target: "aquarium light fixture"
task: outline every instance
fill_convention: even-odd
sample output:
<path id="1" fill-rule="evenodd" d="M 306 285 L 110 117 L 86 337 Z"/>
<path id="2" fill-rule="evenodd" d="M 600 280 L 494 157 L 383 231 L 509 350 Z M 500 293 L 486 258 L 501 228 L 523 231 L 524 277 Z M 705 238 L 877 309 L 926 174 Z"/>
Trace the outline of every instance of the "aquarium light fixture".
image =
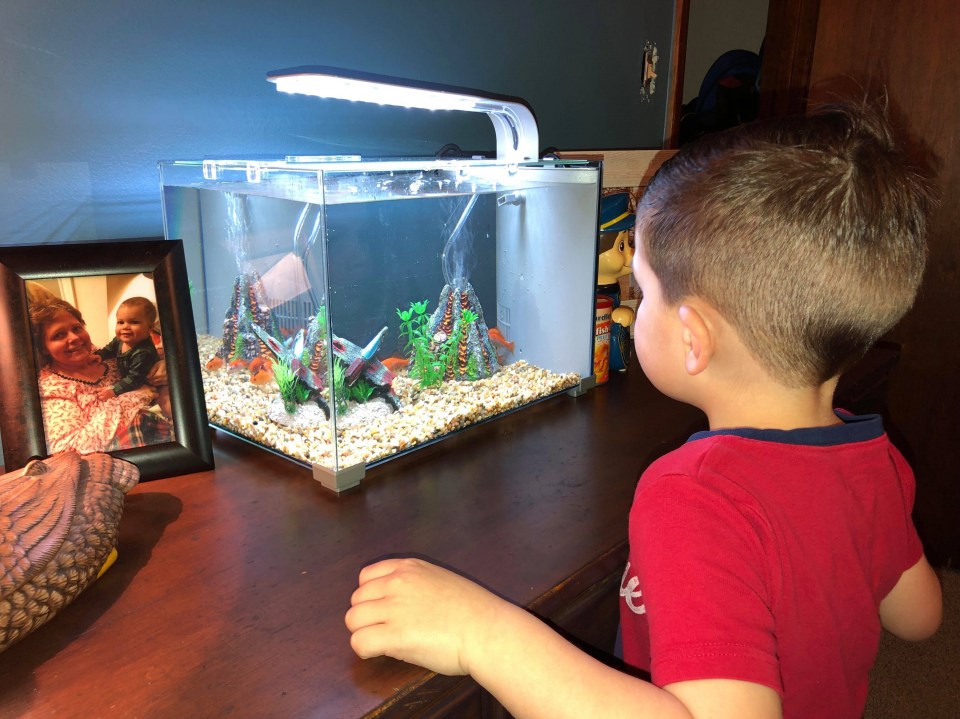
<path id="1" fill-rule="evenodd" d="M 484 113 L 490 117 L 496 131 L 498 159 L 512 161 L 539 160 L 538 130 L 533 113 L 522 99 L 496 96 L 456 87 L 357 72 L 338 68 L 310 66 L 280 70 L 268 74 L 266 78 L 282 92 L 429 110 L 455 110 Z"/>

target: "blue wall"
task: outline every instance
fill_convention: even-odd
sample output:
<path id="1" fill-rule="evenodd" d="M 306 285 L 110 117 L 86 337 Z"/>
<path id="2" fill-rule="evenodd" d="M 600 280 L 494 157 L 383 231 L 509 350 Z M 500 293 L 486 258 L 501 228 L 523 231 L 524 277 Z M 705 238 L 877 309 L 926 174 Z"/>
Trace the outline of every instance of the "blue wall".
<path id="1" fill-rule="evenodd" d="M 165 0 L 145 3 L 126 0 L 1 0 L 0 5 L 0 244 L 27 244 L 161 235 L 162 224 L 156 163 L 160 160 L 297 154 L 432 155 L 448 141 L 470 149 L 494 149 L 493 127 L 485 116 L 397 109 L 279 94 L 264 78 L 267 71 L 301 65 L 325 65 L 480 89 L 524 98 L 538 116 L 541 147 L 659 148 L 665 120 L 673 0 L 403 0 L 277 0 Z M 661 57 L 657 93 L 649 103 L 640 96 L 641 47 L 647 39 L 657 43 Z"/>

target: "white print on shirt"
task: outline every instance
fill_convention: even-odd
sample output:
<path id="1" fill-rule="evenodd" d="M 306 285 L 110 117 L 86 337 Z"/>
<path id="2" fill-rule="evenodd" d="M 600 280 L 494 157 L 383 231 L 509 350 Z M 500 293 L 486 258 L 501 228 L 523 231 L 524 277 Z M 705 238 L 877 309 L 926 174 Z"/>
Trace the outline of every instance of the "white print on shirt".
<path id="1" fill-rule="evenodd" d="M 634 604 L 634 600 L 638 599 L 642 596 L 642 592 L 637 589 L 639 582 L 638 576 L 633 576 L 627 582 L 627 576 L 630 569 L 630 563 L 627 562 L 620 586 L 620 596 L 624 598 L 626 603 L 630 610 L 636 614 L 644 614 L 646 610 L 642 602 L 638 606 Z"/>

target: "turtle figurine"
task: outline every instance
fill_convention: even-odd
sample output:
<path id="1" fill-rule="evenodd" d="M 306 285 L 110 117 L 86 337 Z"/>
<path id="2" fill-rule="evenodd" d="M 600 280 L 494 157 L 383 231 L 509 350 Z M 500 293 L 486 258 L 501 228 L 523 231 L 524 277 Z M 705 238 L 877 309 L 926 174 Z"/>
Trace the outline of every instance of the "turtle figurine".
<path id="1" fill-rule="evenodd" d="M 139 481 L 139 471 L 133 464 L 104 454 L 81 455 L 68 451 L 43 460 L 33 460 L 24 468 L 0 476 L 0 652 L 50 620 L 102 574 L 115 559 L 118 527 L 124 504 L 124 496 Z"/>

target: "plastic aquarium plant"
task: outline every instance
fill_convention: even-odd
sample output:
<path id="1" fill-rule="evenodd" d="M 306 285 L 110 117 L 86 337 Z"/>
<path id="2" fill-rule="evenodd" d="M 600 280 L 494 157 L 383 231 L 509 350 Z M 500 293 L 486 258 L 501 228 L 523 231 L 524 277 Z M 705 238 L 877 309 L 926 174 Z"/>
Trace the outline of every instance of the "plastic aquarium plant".
<path id="1" fill-rule="evenodd" d="M 345 379 L 346 369 L 343 363 L 338 359 L 334 357 L 333 368 L 333 379 L 332 383 L 333 391 L 333 402 L 335 410 L 338 415 L 343 414 L 346 410 L 349 397 L 349 392 Z"/>
<path id="2" fill-rule="evenodd" d="M 298 405 L 302 405 L 310 399 L 311 389 L 297 377 L 288 360 L 282 357 L 274 357 L 272 361 L 274 379 L 278 386 L 285 410 L 289 414 L 294 414 Z"/>
<path id="3" fill-rule="evenodd" d="M 465 354 L 466 348 L 466 337 L 465 326 L 476 319 L 476 314 L 468 310 L 464 310 L 461 321 L 455 324 L 451 335 L 442 340 L 435 338 L 433 346 L 436 358 L 436 364 L 442 372 L 441 380 L 454 377 L 454 370 L 459 357 L 459 349 L 463 340 Z"/>
<path id="4" fill-rule="evenodd" d="M 333 365 L 333 398 L 335 410 L 339 416 L 347 410 L 349 401 L 359 404 L 366 403 L 374 394 L 377 388 L 372 384 L 363 378 L 359 378 L 353 385 L 348 384 L 346 376 L 346 366 L 340 359 L 335 357 Z"/>
<path id="5" fill-rule="evenodd" d="M 244 341 L 242 335 L 238 333 L 234 340 L 233 350 L 230 359 L 242 359 L 244 352 Z"/>
<path id="6" fill-rule="evenodd" d="M 426 312 L 428 301 L 412 302 L 409 310 L 397 309 L 397 314 L 401 321 L 399 329 L 401 339 L 405 340 L 404 351 L 415 350 L 418 342 L 424 339 L 425 327 L 429 318 Z"/>
<path id="7" fill-rule="evenodd" d="M 420 387 L 428 387 L 438 385 L 442 382 L 446 364 L 441 363 L 433 346 L 434 342 L 427 332 L 429 317 L 426 312 L 428 300 L 419 302 L 413 302 L 408 310 L 396 310 L 400 321 L 399 333 L 405 342 L 404 351 L 408 352 L 411 360 L 409 374 L 419 380 Z"/>
<path id="8" fill-rule="evenodd" d="M 454 363 L 465 365 L 467 378 L 473 380 L 477 379 L 476 358 L 468 353 L 469 328 L 477 321 L 479 315 L 470 309 L 464 309 L 455 330 L 455 341 L 452 341 L 447 360 L 448 373 L 452 374 L 455 368 Z M 471 360 L 473 360 L 473 368 L 471 372 Z M 456 352 L 452 351 L 455 346 Z"/>
<path id="9" fill-rule="evenodd" d="M 349 387 L 350 399 L 358 403 L 364 403 L 368 401 L 373 394 L 376 388 L 371 384 L 362 378 L 353 385 Z"/>

